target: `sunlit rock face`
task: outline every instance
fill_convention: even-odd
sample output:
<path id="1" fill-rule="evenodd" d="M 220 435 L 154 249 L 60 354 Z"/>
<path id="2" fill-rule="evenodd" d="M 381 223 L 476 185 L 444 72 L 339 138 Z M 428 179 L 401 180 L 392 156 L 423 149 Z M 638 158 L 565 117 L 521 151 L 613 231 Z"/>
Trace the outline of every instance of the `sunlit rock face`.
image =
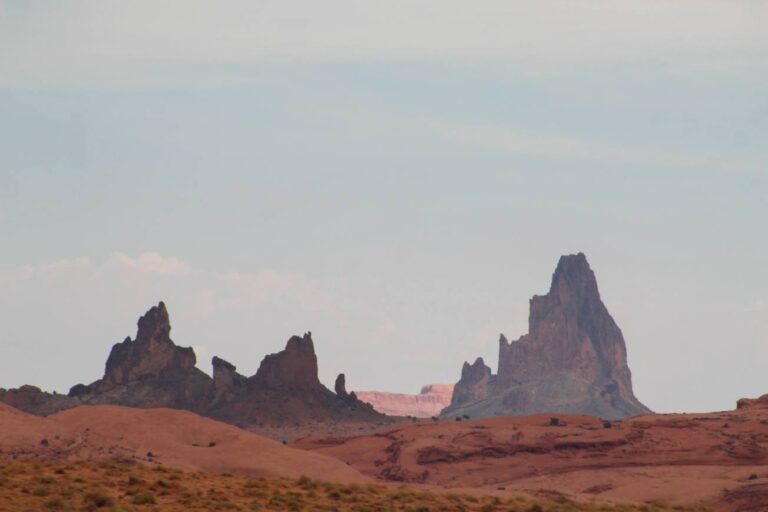
<path id="1" fill-rule="evenodd" d="M 439 415 L 442 409 L 449 405 L 454 388 L 453 384 L 430 384 L 422 387 L 420 394 L 410 394 L 375 391 L 357 391 L 357 397 L 364 402 L 370 403 L 376 411 L 392 416 L 409 416 L 426 418 Z"/>

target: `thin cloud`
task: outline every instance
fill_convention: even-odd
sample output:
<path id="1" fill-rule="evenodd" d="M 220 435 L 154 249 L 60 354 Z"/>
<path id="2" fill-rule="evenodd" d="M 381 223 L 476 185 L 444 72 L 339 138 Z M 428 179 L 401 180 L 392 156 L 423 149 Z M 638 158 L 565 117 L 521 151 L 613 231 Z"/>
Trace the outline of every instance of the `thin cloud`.
<path id="1" fill-rule="evenodd" d="M 145 252 L 136 257 L 132 257 L 120 252 L 114 252 L 106 262 L 106 266 L 115 265 L 121 266 L 142 273 L 162 275 L 185 275 L 193 273 L 195 270 L 191 265 L 175 257 L 166 257 L 154 252 Z"/>
<path id="2" fill-rule="evenodd" d="M 73 258 L 65 258 L 52 262 L 34 265 L 32 264 L 24 265 L 15 272 L 15 277 L 25 279 L 40 276 L 51 275 L 65 273 L 75 270 L 86 268 L 91 265 L 90 259 L 86 255 Z"/>
<path id="3" fill-rule="evenodd" d="M 709 155 L 704 152 L 696 154 L 682 153 L 617 145 L 575 137 L 554 136 L 529 133 L 496 126 L 456 125 L 436 125 L 435 130 L 443 136 L 464 144 L 482 146 L 499 149 L 510 153 L 536 157 L 578 159 L 624 164 L 637 163 L 668 167 L 739 170 L 756 172 L 765 169 L 766 160 L 758 157 L 735 155 Z"/>
<path id="4" fill-rule="evenodd" d="M 142 288 L 150 281 L 160 282 L 157 278 L 163 278 L 165 284 L 160 287 L 187 287 L 195 301 L 199 314 L 210 314 L 232 308 L 255 308 L 273 304 L 291 304 L 306 311 L 321 311 L 333 309 L 336 305 L 348 302 L 338 293 L 330 291 L 325 287 L 299 274 L 271 269 L 262 269 L 250 273 L 231 271 L 219 272 L 200 269 L 185 261 L 173 256 L 164 256 L 156 252 L 146 252 L 133 256 L 118 251 L 113 253 L 101 263 L 95 263 L 87 256 L 57 260 L 52 262 L 33 265 L 24 265 L 5 277 L 1 276 L 6 283 L 23 283 L 32 280 L 42 283 L 55 281 L 65 276 L 73 276 L 83 282 L 102 283 L 111 288 L 123 288 L 127 286 Z"/>
<path id="5" fill-rule="evenodd" d="M 235 82 L 244 78 L 216 68 L 212 64 L 247 64 L 282 61 L 397 60 L 433 59 L 474 61 L 488 59 L 508 61 L 533 72 L 561 67 L 606 63 L 660 63 L 679 70 L 701 68 L 732 71 L 737 68 L 755 76 L 766 71 L 765 51 L 768 40 L 762 21 L 768 17 L 768 3 L 697 0 L 628 2 L 545 0 L 534 2 L 495 0 L 468 2 L 461 0 L 392 0 L 385 2 L 361 2 L 353 0 L 297 1 L 273 0 L 258 1 L 242 0 L 213 5 L 199 0 L 172 0 L 168 2 L 88 0 L 62 3 L 19 3 L 13 8 L 0 9 L 0 85 L 84 85 L 133 86 L 173 82 L 174 76 L 187 86 L 194 75 L 212 84 Z"/>

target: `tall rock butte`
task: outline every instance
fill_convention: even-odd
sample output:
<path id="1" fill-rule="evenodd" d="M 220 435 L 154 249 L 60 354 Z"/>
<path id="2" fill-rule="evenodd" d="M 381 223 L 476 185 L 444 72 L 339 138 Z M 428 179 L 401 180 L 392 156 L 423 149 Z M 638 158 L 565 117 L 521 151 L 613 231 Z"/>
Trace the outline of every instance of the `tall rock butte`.
<path id="1" fill-rule="evenodd" d="M 475 417 L 528 414 L 544 412 L 581 413 L 608 419 L 614 419 L 650 412 L 634 395 L 623 335 L 601 300 L 595 276 L 584 254 L 561 256 L 553 276 L 549 293 L 543 296 L 535 296 L 530 300 L 529 333 L 510 343 L 502 334 L 499 341 L 499 364 L 495 375 L 480 357 L 472 364 L 464 363 L 460 379 L 455 386 L 450 405 L 441 413 L 445 416 L 464 415 Z"/>
<path id="2" fill-rule="evenodd" d="M 88 385 L 78 384 L 72 387 L 68 395 L 44 392 L 32 385 L 10 390 L 0 389 L 0 401 L 33 414 L 44 415 L 85 404 L 110 404 L 137 407 L 167 407 L 188 410 L 243 427 L 292 425 L 321 421 L 379 421 L 383 416 L 351 394 L 338 395 L 324 386 L 318 379 L 318 363 L 311 334 L 291 337 L 283 351 L 265 356 L 256 373 L 250 377 L 240 375 L 232 364 L 218 357 L 213 357 L 213 378 L 196 368 L 196 357 L 192 348 L 177 346 L 170 338 L 171 325 L 165 304 L 160 302 L 139 319 L 135 341 L 129 338 L 113 346 L 107 360 L 103 378 Z"/>

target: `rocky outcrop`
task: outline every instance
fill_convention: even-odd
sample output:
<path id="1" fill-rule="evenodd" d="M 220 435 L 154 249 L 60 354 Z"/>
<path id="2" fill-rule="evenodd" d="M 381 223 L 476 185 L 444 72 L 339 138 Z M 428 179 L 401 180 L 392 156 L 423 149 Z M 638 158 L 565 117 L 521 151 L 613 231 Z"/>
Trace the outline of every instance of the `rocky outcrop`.
<path id="1" fill-rule="evenodd" d="M 438 415 L 442 409 L 449 405 L 454 388 L 453 384 L 431 384 L 423 386 L 418 395 L 375 391 L 357 391 L 357 397 L 361 400 L 369 403 L 379 412 L 393 416 L 408 416 L 426 418 Z"/>
<path id="2" fill-rule="evenodd" d="M 258 371 L 252 379 L 255 385 L 273 388 L 303 388 L 312 389 L 321 386 L 318 376 L 318 366 L 310 331 L 302 337 L 294 336 L 289 339 L 284 351 L 266 356 L 262 361 Z"/>
<path id="3" fill-rule="evenodd" d="M 479 356 L 471 366 L 468 362 L 463 363 L 461 378 L 454 387 L 452 397 L 452 402 L 461 403 L 472 403 L 484 399 L 489 393 L 489 387 L 492 377 L 492 370 L 483 362 L 485 361 Z"/>
<path id="4" fill-rule="evenodd" d="M 237 373 L 235 366 L 221 358 L 214 356 L 212 360 L 214 395 L 214 403 L 218 403 L 230 400 L 239 394 L 245 386 L 247 382 L 247 378 Z"/>
<path id="5" fill-rule="evenodd" d="M 45 416 L 79 405 L 79 401 L 69 396 L 55 393 L 48 393 L 35 386 L 29 385 L 25 385 L 14 389 L 0 389 L 0 401 L 15 408 L 29 412 L 33 412 L 38 415 Z"/>
<path id="6" fill-rule="evenodd" d="M 335 381 L 334 390 L 337 395 L 342 398 L 347 398 L 349 395 L 346 389 L 346 383 L 345 374 L 341 373 L 337 377 Z"/>
<path id="7" fill-rule="evenodd" d="M 768 407 L 768 394 L 765 394 L 755 399 L 742 398 L 737 401 L 737 409 L 742 409 L 754 407 Z"/>
<path id="8" fill-rule="evenodd" d="M 127 338 L 121 343 L 114 345 L 107 360 L 105 373 L 101 383 L 102 390 L 139 380 L 157 377 L 170 372 L 184 373 L 192 370 L 196 363 L 196 357 L 192 348 L 176 346 L 170 338 L 170 322 L 165 304 L 160 302 L 139 319 L 136 340 Z"/>
<path id="9" fill-rule="evenodd" d="M 44 392 L 30 385 L 12 390 L 0 390 L 0 400 L 26 412 L 43 415 L 84 404 L 109 404 L 136 407 L 166 407 L 184 409 L 241 426 L 295 424 L 324 420 L 375 421 L 383 418 L 370 406 L 356 399 L 354 393 L 339 395 L 323 386 L 318 377 L 318 364 L 311 333 L 290 337 L 284 350 L 264 357 L 255 375 L 248 377 L 238 374 L 234 365 L 218 357 L 213 358 L 213 378 L 196 368 L 196 357 L 192 348 L 177 346 L 170 337 L 171 326 L 165 304 L 160 302 L 139 319 L 135 341 L 129 338 L 113 346 L 107 361 L 103 378 L 87 385 L 74 385 L 67 396 Z"/>
<path id="10" fill-rule="evenodd" d="M 480 358 L 472 365 L 464 364 L 461 378 L 456 385 L 450 406 L 443 411 L 445 415 L 467 415 L 478 417 L 545 412 L 583 413 L 611 419 L 650 412 L 634 395 L 623 335 L 600 298 L 595 276 L 583 253 L 579 254 L 561 257 L 554 274 L 549 292 L 543 296 L 535 296 L 530 300 L 529 333 L 511 343 L 502 335 L 499 341 L 499 366 L 495 376 Z"/>

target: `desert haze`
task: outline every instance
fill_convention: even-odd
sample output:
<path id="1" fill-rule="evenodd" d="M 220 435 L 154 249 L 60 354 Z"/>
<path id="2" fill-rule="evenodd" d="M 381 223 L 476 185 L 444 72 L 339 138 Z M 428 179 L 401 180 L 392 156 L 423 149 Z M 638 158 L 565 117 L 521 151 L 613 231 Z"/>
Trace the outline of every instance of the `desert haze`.
<path id="1" fill-rule="evenodd" d="M 41 469 L 84 461 L 92 465 L 119 463 L 125 470 L 168 467 L 211 474 L 240 474 L 268 478 L 302 478 L 348 484 L 377 482 L 425 489 L 436 503 L 449 488 L 479 500 L 494 496 L 490 511 L 506 501 L 560 510 L 610 506 L 701 507 L 723 510 L 758 510 L 767 506 L 768 450 L 768 399 L 739 399 L 737 410 L 694 414 L 654 414 L 634 397 L 622 334 L 600 298 L 595 275 L 583 254 L 563 256 L 556 267 L 548 294 L 531 299 L 529 333 L 513 343 L 501 336 L 498 374 L 493 374 L 480 359 L 464 366 L 457 385 L 426 385 L 418 396 L 378 391 L 348 392 L 344 374 L 338 374 L 333 392 L 320 383 L 312 333 L 290 337 L 284 351 L 265 356 L 254 376 L 241 376 L 232 364 L 213 356 L 213 378 L 197 369 L 195 351 L 173 343 L 168 310 L 162 301 L 138 319 L 137 335 L 112 346 L 102 378 L 90 384 L 75 384 L 67 395 L 52 394 L 30 385 L 0 391 L 0 454 L 6 461 L 31 460 Z M 131 494 L 110 493 L 110 500 L 128 500 Z M 407 510 L 406 502 L 392 505 Z"/>
<path id="2" fill-rule="evenodd" d="M 680 0 L 276 0 L 0 1 L 0 512 L 768 512 L 768 1 Z"/>

